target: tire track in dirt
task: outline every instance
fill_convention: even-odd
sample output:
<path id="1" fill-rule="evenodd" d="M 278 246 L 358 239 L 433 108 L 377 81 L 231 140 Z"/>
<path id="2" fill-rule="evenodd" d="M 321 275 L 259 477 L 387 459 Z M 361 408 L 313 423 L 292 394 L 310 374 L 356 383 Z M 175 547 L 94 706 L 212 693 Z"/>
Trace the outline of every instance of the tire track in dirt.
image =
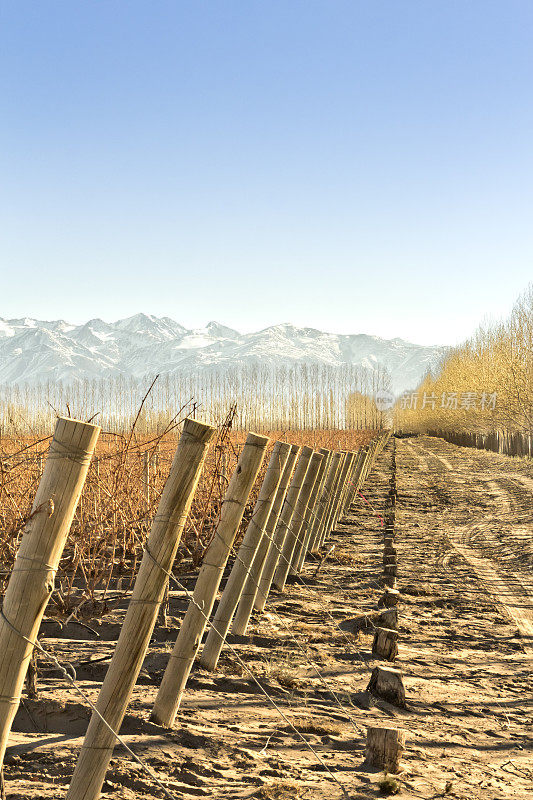
<path id="1" fill-rule="evenodd" d="M 483 547 L 486 551 L 486 534 L 490 532 L 490 523 L 498 524 L 498 516 L 492 519 L 474 519 L 465 525 L 452 527 L 446 535 L 450 547 L 468 563 L 486 590 L 505 614 L 516 624 L 522 635 L 524 646 L 533 653 L 533 587 L 527 575 L 522 575 L 509 564 L 501 563 L 501 558 L 487 558 L 485 554 L 479 553 L 478 548 Z M 466 494 L 474 487 L 468 487 L 468 477 L 470 484 L 482 484 L 494 492 L 497 504 L 506 514 L 513 515 L 513 498 L 513 494 L 504 484 L 510 480 L 522 485 L 526 489 L 533 488 L 533 480 L 519 473 L 499 472 L 486 476 L 471 472 L 465 477 L 465 469 L 470 470 L 470 465 L 461 463 L 463 448 L 457 448 L 457 455 L 451 451 L 455 463 L 435 451 L 435 440 L 423 437 L 424 445 L 416 439 L 408 444 L 410 452 L 418 459 L 421 469 L 435 474 L 439 481 L 448 483 L 451 496 L 457 496 L 462 489 L 457 486 L 459 478 L 467 485 Z M 497 549 L 493 549 L 491 555 L 497 555 Z M 532 503 L 528 498 L 526 509 Z M 529 542 L 532 534 L 529 530 Z"/>

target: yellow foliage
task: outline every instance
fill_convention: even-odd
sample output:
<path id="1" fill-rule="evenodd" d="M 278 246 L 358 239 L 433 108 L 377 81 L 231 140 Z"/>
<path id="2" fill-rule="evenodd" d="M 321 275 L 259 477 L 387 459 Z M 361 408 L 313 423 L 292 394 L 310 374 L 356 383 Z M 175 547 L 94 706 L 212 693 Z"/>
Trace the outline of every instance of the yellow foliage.
<path id="1" fill-rule="evenodd" d="M 499 430 L 533 432 L 533 283 L 516 302 L 508 321 L 487 327 L 480 326 L 473 337 L 462 345 L 450 351 L 444 360 L 438 376 L 426 376 L 412 395 L 403 397 L 395 406 L 395 426 L 397 430 L 418 432 L 427 431 L 472 431 L 487 432 Z"/>

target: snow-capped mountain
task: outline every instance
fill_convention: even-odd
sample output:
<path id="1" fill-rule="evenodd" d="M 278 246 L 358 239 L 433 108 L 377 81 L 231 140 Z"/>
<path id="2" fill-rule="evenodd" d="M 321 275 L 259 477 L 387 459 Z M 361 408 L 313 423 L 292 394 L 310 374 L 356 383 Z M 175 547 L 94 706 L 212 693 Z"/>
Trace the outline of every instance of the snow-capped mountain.
<path id="1" fill-rule="evenodd" d="M 276 325 L 254 333 L 244 334 L 212 321 L 204 329 L 189 330 L 170 318 L 138 314 L 109 324 L 100 319 L 93 319 L 82 325 L 73 325 L 61 320 L 48 322 L 28 318 L 5 320 L 0 318 L 0 384 L 33 384 L 60 380 L 66 383 L 124 375 L 141 378 L 158 373 L 171 374 L 239 367 L 317 364 L 333 366 L 354 365 L 371 370 L 386 369 L 391 377 L 393 391 L 397 393 L 415 387 L 424 374 L 437 368 L 446 348 L 416 345 L 397 338 L 389 340 L 363 334 L 337 335 L 310 328 L 298 328 L 289 324 Z"/>

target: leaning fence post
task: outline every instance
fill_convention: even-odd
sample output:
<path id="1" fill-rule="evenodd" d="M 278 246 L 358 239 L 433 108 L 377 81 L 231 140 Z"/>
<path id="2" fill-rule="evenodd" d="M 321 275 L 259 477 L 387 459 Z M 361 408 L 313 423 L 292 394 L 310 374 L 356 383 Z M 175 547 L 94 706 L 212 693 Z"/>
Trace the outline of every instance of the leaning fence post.
<path id="1" fill-rule="evenodd" d="M 296 572 L 300 572 L 307 556 L 310 553 L 315 540 L 316 530 L 321 518 L 323 510 L 323 495 L 332 461 L 333 457 L 333 452 L 326 449 L 318 450 L 324 455 L 324 459 L 321 465 L 318 478 L 314 490 L 314 497 L 312 513 L 308 522 L 305 537 L 298 561 L 296 564 Z"/>
<path id="2" fill-rule="evenodd" d="M 361 489 L 365 483 L 366 475 L 368 471 L 368 465 L 370 461 L 371 455 L 370 448 L 365 449 L 361 464 L 358 471 L 358 477 L 357 482 L 356 493 L 359 494 Z"/>
<path id="3" fill-rule="evenodd" d="M 309 466 L 309 462 L 313 452 L 312 448 L 304 446 L 301 451 L 292 479 L 283 504 L 282 509 L 266 558 L 254 604 L 256 610 L 262 612 L 266 604 L 270 591 L 275 571 L 280 558 L 280 554 L 295 512 L 296 506 L 302 489 L 305 476 Z"/>
<path id="4" fill-rule="evenodd" d="M 355 459 L 355 452 L 348 452 L 345 461 L 341 475 L 340 484 L 337 491 L 335 507 L 330 530 L 334 531 L 341 514 L 342 507 L 345 493 L 351 473 L 353 463 Z"/>
<path id="5" fill-rule="evenodd" d="M 337 470 L 332 488 L 327 510 L 321 530 L 320 537 L 316 546 L 318 550 L 322 547 L 331 528 L 332 519 L 335 509 L 335 504 L 337 495 L 337 491 L 340 484 L 341 476 L 346 458 L 346 452 L 342 451 L 339 454 L 339 458 Z"/>
<path id="6" fill-rule="evenodd" d="M 358 457 L 358 450 L 356 450 L 351 452 L 351 459 L 349 468 L 345 478 L 344 487 L 341 494 L 339 507 L 337 517 L 337 521 L 344 515 L 350 490 L 352 486 L 353 477 L 356 469 Z"/>
<path id="7" fill-rule="evenodd" d="M 235 470 L 228 486 L 213 539 L 206 552 L 196 583 L 195 588 L 163 677 L 150 719 L 169 728 L 173 725 L 191 668 L 212 610 L 225 566 L 244 512 L 245 505 L 260 468 L 269 439 L 253 433 L 249 433 Z"/>
<path id="8" fill-rule="evenodd" d="M 348 451 L 343 451 L 342 457 L 332 495 L 332 498 L 326 524 L 322 533 L 321 544 L 322 546 L 333 529 L 335 516 L 337 512 L 339 496 L 343 483 L 349 456 Z"/>
<path id="9" fill-rule="evenodd" d="M 287 532 L 283 545 L 281 555 L 274 576 L 273 582 L 275 586 L 279 591 L 283 591 L 288 575 L 294 550 L 298 543 L 311 493 L 315 484 L 319 467 L 325 457 L 316 451 L 311 457 L 309 465 L 295 509 L 293 521 Z"/>
<path id="10" fill-rule="evenodd" d="M 334 531 L 340 516 L 344 498 L 348 485 L 356 455 L 354 451 L 349 451 L 347 454 L 341 475 L 340 484 L 338 488 L 336 500 L 336 505 L 332 521 L 331 531 Z"/>
<path id="11" fill-rule="evenodd" d="M 296 459 L 300 449 L 298 445 L 291 445 L 289 453 L 275 499 L 265 529 L 260 545 L 254 558 L 240 598 L 239 604 L 235 613 L 231 630 L 235 634 L 244 635 L 246 631 L 254 605 L 264 567 L 267 553 L 272 543 L 273 536 L 280 514 Z"/>
<path id="12" fill-rule="evenodd" d="M 314 522 L 309 543 L 309 552 L 314 553 L 318 551 L 322 528 L 325 523 L 333 489 L 342 453 L 338 452 L 334 452 L 330 459 L 327 473 L 320 499 L 320 504 Z"/>
<path id="13" fill-rule="evenodd" d="M 352 459 L 349 472 L 346 477 L 345 488 L 341 500 L 341 504 L 339 514 L 339 518 L 344 516 L 348 509 L 348 501 L 353 487 L 354 479 L 357 469 L 359 454 L 359 450 L 357 450 L 352 452 Z"/>
<path id="14" fill-rule="evenodd" d="M 366 450 L 363 448 L 358 451 L 354 472 L 351 479 L 351 483 L 349 489 L 346 499 L 344 510 L 345 513 L 349 512 L 354 500 L 355 495 L 359 488 L 359 483 Z"/>
<path id="15" fill-rule="evenodd" d="M 263 535 L 290 449 L 290 444 L 276 441 L 268 466 L 252 515 L 220 600 L 203 648 L 199 663 L 210 671 L 215 669 L 227 634 L 247 577 Z"/>
<path id="16" fill-rule="evenodd" d="M 19 704 L 22 688 L 42 618 L 54 586 L 54 579 L 81 493 L 100 430 L 99 426 L 71 419 L 58 418 L 43 472 L 4 598 L 0 619 L 0 767 L 3 761 L 11 725 Z"/>
<path id="17" fill-rule="evenodd" d="M 168 478 L 153 522 L 128 609 L 115 650 L 100 692 L 96 707 L 111 728 L 118 731 L 121 724 L 148 647 L 172 566 L 199 479 L 209 443 L 215 432 L 215 428 L 187 418 L 184 424 Z M 97 714 L 93 713 L 67 796 L 67 800 L 96 800 L 99 796 L 115 743 L 115 737 Z"/>
<path id="18" fill-rule="evenodd" d="M 306 556 L 312 528 L 312 524 L 314 520 L 315 510 L 317 506 L 317 499 L 322 486 L 331 454 L 331 451 L 321 447 L 318 452 L 323 456 L 322 462 L 320 463 L 316 479 L 308 503 L 298 541 L 295 547 L 292 558 L 290 571 L 292 575 L 299 573 L 301 569 Z"/>
<path id="19" fill-rule="evenodd" d="M 368 453 L 368 457 L 365 466 L 363 479 L 363 483 L 365 482 L 372 469 L 374 463 L 376 452 L 377 445 L 376 440 L 373 440 L 370 445 Z"/>

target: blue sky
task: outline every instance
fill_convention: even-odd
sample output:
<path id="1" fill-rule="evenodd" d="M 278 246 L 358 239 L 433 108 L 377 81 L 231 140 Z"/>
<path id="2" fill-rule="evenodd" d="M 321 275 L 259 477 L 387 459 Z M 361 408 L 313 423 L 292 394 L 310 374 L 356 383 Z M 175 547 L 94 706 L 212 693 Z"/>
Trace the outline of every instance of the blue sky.
<path id="1" fill-rule="evenodd" d="M 0 317 L 60 318 L 80 322 L 97 315 L 109 321 L 141 311 L 170 316 L 192 328 L 214 319 L 247 332 L 284 321 L 339 332 L 398 336 L 422 343 L 453 343 L 466 337 L 483 318 L 504 316 L 533 275 L 533 4 L 528 0 L 281 0 L 150 0 L 3 1 L 0 8 L 0 267 L 3 277 Z"/>

